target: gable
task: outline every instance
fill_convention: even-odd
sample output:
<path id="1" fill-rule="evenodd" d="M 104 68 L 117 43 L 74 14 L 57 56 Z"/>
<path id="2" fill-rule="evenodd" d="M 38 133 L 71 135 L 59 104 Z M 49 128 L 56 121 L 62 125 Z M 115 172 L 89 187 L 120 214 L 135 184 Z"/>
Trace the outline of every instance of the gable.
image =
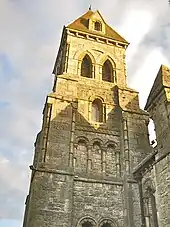
<path id="1" fill-rule="evenodd" d="M 151 104 L 152 104 L 155 99 L 160 93 L 164 87 L 170 87 L 170 69 L 167 67 L 163 65 L 161 65 L 161 66 L 156 77 L 150 92 L 146 103 L 145 108 L 147 110 Z"/>
<path id="2" fill-rule="evenodd" d="M 90 10 L 88 10 L 85 14 L 80 17 L 66 27 L 67 28 L 71 29 L 88 33 L 95 35 L 102 36 L 106 38 L 112 39 L 116 41 L 118 41 L 124 43 L 128 45 L 129 43 L 121 36 L 106 23 L 103 18 L 99 12 L 99 11 L 94 12 Z M 102 23 L 103 30 L 101 31 L 96 31 L 94 28 L 94 22 L 97 21 L 98 21 Z"/>

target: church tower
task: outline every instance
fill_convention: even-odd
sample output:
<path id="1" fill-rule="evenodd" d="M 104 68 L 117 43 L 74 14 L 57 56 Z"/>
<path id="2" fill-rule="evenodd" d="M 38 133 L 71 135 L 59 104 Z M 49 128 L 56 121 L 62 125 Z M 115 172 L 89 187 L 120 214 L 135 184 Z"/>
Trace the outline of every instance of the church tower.
<path id="1" fill-rule="evenodd" d="M 44 108 L 42 130 L 38 133 L 35 145 L 35 152 L 34 161 L 31 167 L 32 173 L 29 194 L 27 198 L 24 222 L 24 227 L 124 227 L 141 227 L 141 211 L 138 186 L 132 174 L 132 170 L 150 151 L 147 127 L 149 117 L 147 113 L 139 108 L 138 92 L 127 87 L 125 55 L 128 42 L 109 26 L 98 11 L 90 10 L 69 25 L 63 28 L 62 38 L 53 72 L 55 76 L 52 92 L 47 96 Z"/>

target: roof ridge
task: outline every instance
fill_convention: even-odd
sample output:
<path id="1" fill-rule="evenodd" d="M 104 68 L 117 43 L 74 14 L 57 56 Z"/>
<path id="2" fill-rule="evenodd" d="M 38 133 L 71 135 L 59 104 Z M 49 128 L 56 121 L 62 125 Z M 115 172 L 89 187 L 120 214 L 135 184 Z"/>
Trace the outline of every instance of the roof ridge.
<path id="1" fill-rule="evenodd" d="M 90 10 L 88 10 L 88 11 L 68 25 L 65 27 L 68 28 L 84 32 L 101 36 L 107 38 L 122 42 L 128 44 L 129 44 L 123 37 L 110 26 L 106 23 L 103 17 L 97 9 L 94 13 L 94 11 Z M 92 16 L 96 11 L 97 13 L 98 12 L 105 25 L 105 33 L 102 33 L 97 31 L 89 30 L 88 25 L 88 21 Z"/>

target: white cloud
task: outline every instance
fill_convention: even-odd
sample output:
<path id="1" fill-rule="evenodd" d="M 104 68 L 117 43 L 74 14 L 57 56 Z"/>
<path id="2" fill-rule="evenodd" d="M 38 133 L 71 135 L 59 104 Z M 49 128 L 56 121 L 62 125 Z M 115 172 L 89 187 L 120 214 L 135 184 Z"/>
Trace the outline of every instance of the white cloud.
<path id="1" fill-rule="evenodd" d="M 136 89 L 140 94 L 144 94 L 141 96 L 140 97 L 140 103 L 143 109 L 150 91 L 154 81 L 159 69 L 161 64 L 169 65 L 170 67 L 170 61 L 163 55 L 160 47 L 159 47 L 157 48 L 156 48 L 149 53 L 145 59 L 145 61 L 141 64 L 141 68 L 140 69 L 135 75 L 133 79 L 131 80 L 130 85 L 132 87 Z"/>

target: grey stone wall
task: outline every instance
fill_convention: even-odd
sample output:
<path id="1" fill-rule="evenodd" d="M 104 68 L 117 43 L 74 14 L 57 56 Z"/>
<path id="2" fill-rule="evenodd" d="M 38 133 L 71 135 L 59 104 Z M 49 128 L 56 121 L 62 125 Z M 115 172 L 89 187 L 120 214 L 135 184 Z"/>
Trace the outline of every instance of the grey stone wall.
<path id="1" fill-rule="evenodd" d="M 72 215 L 72 207 L 73 181 L 71 176 L 62 175 L 54 173 L 47 172 L 43 172 L 36 171 L 33 180 L 31 184 L 29 208 L 27 216 L 27 222 L 26 226 L 31 227 L 41 226 L 42 227 L 50 227 L 54 226 L 61 227 L 66 227 L 70 226 Z"/>
<path id="2" fill-rule="evenodd" d="M 73 226 L 77 226 L 76 225 L 80 219 L 85 217 L 89 217 L 93 218 L 96 222 L 98 225 L 102 219 L 107 219 L 107 220 L 111 219 L 115 225 L 113 226 L 118 227 L 116 226 L 122 227 L 123 225 L 123 203 L 122 186 L 112 184 L 108 184 L 100 182 L 87 182 L 76 180 L 74 183 L 74 193 L 73 202 L 74 206 L 73 219 Z"/>
<path id="3" fill-rule="evenodd" d="M 157 163 L 155 168 L 156 176 L 155 180 L 156 186 L 157 196 L 157 200 L 158 218 L 160 227 L 165 227 L 170 226 L 170 154 L 167 155 L 167 156 Z"/>

